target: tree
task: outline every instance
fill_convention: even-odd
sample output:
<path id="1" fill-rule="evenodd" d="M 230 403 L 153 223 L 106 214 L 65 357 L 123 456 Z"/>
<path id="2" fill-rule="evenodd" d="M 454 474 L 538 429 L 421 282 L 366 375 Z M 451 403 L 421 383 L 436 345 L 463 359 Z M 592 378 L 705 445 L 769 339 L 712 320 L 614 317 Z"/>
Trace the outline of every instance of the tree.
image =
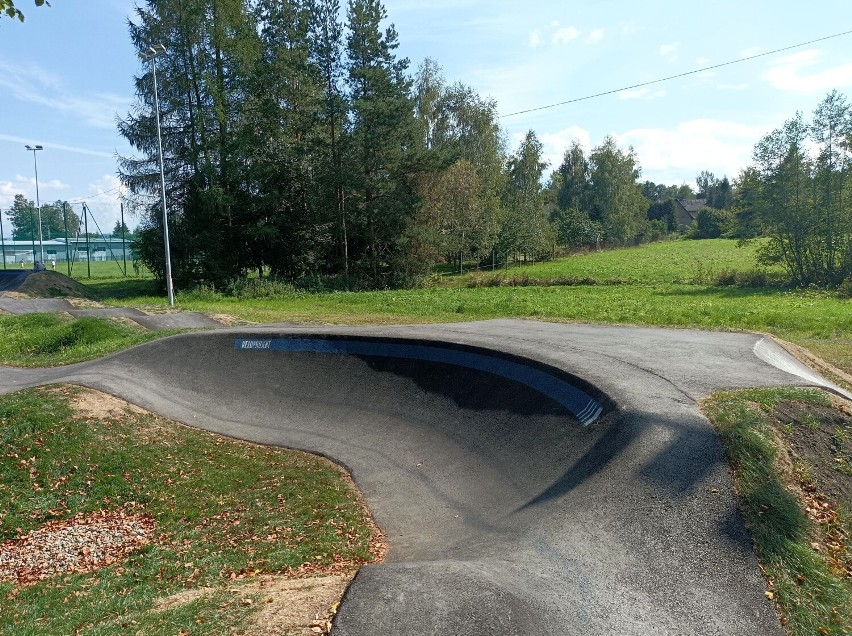
<path id="1" fill-rule="evenodd" d="M 645 226 L 648 201 L 642 195 L 642 188 L 637 182 L 641 172 L 632 148 L 626 152 L 620 149 L 612 137 L 608 137 L 590 154 L 590 164 L 589 213 L 591 220 L 601 223 L 607 239 L 624 244 L 640 235 Z"/>
<path id="2" fill-rule="evenodd" d="M 481 212 L 478 216 L 477 227 L 466 234 L 472 241 L 464 253 L 485 260 L 495 244 L 505 213 L 502 203 L 505 187 L 505 152 L 503 135 L 499 125 L 496 104 L 493 100 L 481 98 L 472 88 L 459 82 L 447 87 L 439 66 L 428 58 L 420 67 L 414 81 L 415 112 L 419 138 L 425 149 L 424 168 L 429 175 L 418 181 L 418 193 L 425 199 L 429 198 L 429 188 L 442 182 L 436 174 L 463 161 L 470 165 L 476 174 L 470 182 L 478 184 L 477 198 L 480 202 Z M 420 233 L 420 241 L 429 241 L 426 234 Z"/>
<path id="3" fill-rule="evenodd" d="M 42 240 L 48 240 L 65 237 L 65 222 L 67 216 L 68 230 L 69 234 L 73 236 L 80 228 L 80 219 L 67 203 L 61 201 L 57 201 L 51 204 L 43 204 L 41 210 Z M 26 199 L 24 195 L 18 193 L 14 198 L 13 206 L 9 213 L 13 236 L 13 240 L 38 240 L 39 236 L 38 226 L 39 212 L 34 202 Z"/>
<path id="4" fill-rule="evenodd" d="M 505 198 L 507 213 L 500 234 L 500 250 L 505 253 L 518 252 L 535 259 L 543 257 L 551 251 L 555 237 L 546 216 L 544 193 L 541 181 L 547 164 L 542 157 L 542 144 L 531 129 L 507 162 L 507 184 Z"/>
<path id="5" fill-rule="evenodd" d="M 787 121 L 781 129 L 777 129 L 760 140 L 755 149 L 754 157 L 761 181 L 756 206 L 762 228 L 769 237 L 769 242 L 758 252 L 763 262 L 782 262 L 796 284 L 806 284 L 815 281 L 813 262 L 813 245 L 809 238 L 814 233 L 810 217 L 811 201 L 811 163 L 805 149 L 807 130 L 799 112 L 796 117 Z"/>
<path id="6" fill-rule="evenodd" d="M 426 149 L 432 149 L 435 145 L 435 133 L 439 118 L 445 114 L 441 112 L 446 103 L 442 101 L 446 92 L 441 68 L 434 59 L 427 57 L 419 67 L 414 82 L 414 98 L 415 114 L 420 128 L 419 133 Z"/>
<path id="7" fill-rule="evenodd" d="M 13 240 L 38 240 L 38 220 L 35 202 L 26 199 L 24 195 L 20 194 L 16 194 L 14 198 L 13 205 L 8 214 L 12 229 Z"/>
<path id="8" fill-rule="evenodd" d="M 552 175 L 550 187 L 553 192 L 554 206 L 550 215 L 550 222 L 554 226 L 558 243 L 566 247 L 573 248 L 585 245 L 596 245 L 603 239 L 603 230 L 600 224 L 590 219 L 588 210 L 591 179 L 590 164 L 579 141 L 574 140 L 564 154 L 562 163 Z"/>
<path id="9" fill-rule="evenodd" d="M 66 221 L 69 236 L 73 236 L 79 231 L 81 224 L 81 219 L 73 210 L 71 206 L 65 202 L 58 200 L 50 204 L 42 204 L 42 232 L 45 239 L 52 239 L 64 237 L 66 229 Z"/>
<path id="10" fill-rule="evenodd" d="M 562 163 L 558 169 L 559 177 L 559 186 L 556 196 L 556 205 L 563 210 L 576 209 L 585 211 L 588 203 L 588 198 L 591 181 L 590 166 L 583 149 L 578 140 L 574 140 L 569 148 L 565 151 Z"/>
<path id="11" fill-rule="evenodd" d="M 323 199 L 322 204 L 335 211 L 336 243 L 335 263 L 331 264 L 332 269 L 341 270 L 348 275 L 349 267 L 349 245 L 346 202 L 344 186 L 345 182 L 343 159 L 345 152 L 347 110 L 348 106 L 343 91 L 345 68 L 343 57 L 344 36 L 343 25 L 339 20 L 340 10 L 339 0 L 318 0 L 313 4 L 310 43 L 312 64 L 318 70 L 323 86 L 324 107 L 320 115 L 320 120 L 325 127 L 325 134 L 319 137 L 318 146 L 320 156 L 324 157 L 319 166 L 318 180 L 322 187 Z"/>
<path id="12" fill-rule="evenodd" d="M 729 211 L 721 210 L 711 206 L 707 206 L 698 212 L 698 217 L 693 227 L 694 231 L 690 229 L 690 237 L 698 239 L 711 239 L 721 237 L 728 229 L 732 222 L 732 217 Z"/>
<path id="13" fill-rule="evenodd" d="M 698 189 L 697 198 L 706 200 L 707 205 L 719 210 L 729 208 L 732 202 L 733 192 L 730 182 L 726 175 L 721 179 L 716 178 L 712 172 L 706 171 L 702 171 L 696 178 L 696 182 Z"/>
<path id="14" fill-rule="evenodd" d="M 257 26 L 249 15 L 243 0 L 149 0 L 137 10 L 138 20 L 128 24 L 133 45 L 140 50 L 162 41 L 168 43 L 168 53 L 157 58 L 166 186 L 169 209 L 172 267 L 175 282 L 179 287 L 204 282 L 219 284 L 243 273 L 261 259 L 250 238 L 244 235 L 255 226 L 243 222 L 242 214 L 252 209 L 247 200 L 245 137 L 240 133 L 250 76 L 259 52 Z M 144 74 L 136 79 L 138 106 L 119 125 L 119 131 L 142 156 L 119 159 L 120 177 L 138 203 L 137 208 L 145 211 L 138 230 L 137 246 L 140 257 L 164 286 L 165 268 L 162 246 L 162 210 L 159 201 L 159 165 L 151 65 L 147 63 Z"/>
<path id="15" fill-rule="evenodd" d="M 733 189 L 727 176 L 724 176 L 716 185 L 715 190 L 710 205 L 719 210 L 728 209 L 731 205 L 733 201 Z"/>
<path id="16" fill-rule="evenodd" d="M 662 221 L 665 225 L 666 231 L 671 232 L 676 230 L 675 208 L 672 197 L 665 200 L 652 203 L 649 208 L 646 214 L 646 218 L 650 221 Z"/>
<path id="17" fill-rule="evenodd" d="M 852 146 L 852 114 L 845 98 L 835 90 L 828 94 L 815 110 L 810 129 L 811 138 L 819 146 L 814 168 L 814 212 L 818 219 L 818 230 L 823 240 L 820 266 L 826 279 L 838 284 L 838 265 L 848 247 L 849 238 L 852 233 L 852 209 L 849 204 L 849 171 Z"/>
<path id="18" fill-rule="evenodd" d="M 387 285 L 395 278 L 404 278 L 414 273 L 419 264 L 411 261 L 405 245 L 412 220 L 415 198 L 408 174 L 415 171 L 411 150 L 417 145 L 413 102 L 410 96 L 411 83 L 405 73 L 408 66 L 408 59 L 397 59 L 394 52 L 398 46 L 398 37 L 393 24 L 381 31 L 381 22 L 386 19 L 386 12 L 380 0 L 349 0 L 347 15 L 349 31 L 346 42 L 348 64 L 346 81 L 350 96 L 351 135 L 349 140 L 347 196 L 351 222 L 350 245 L 355 264 L 373 285 Z"/>
<path id="19" fill-rule="evenodd" d="M 9 17 L 13 18 L 17 18 L 20 22 L 24 22 L 25 18 L 24 14 L 20 10 L 15 7 L 14 0 L 0 0 L 0 16 L 4 13 Z M 37 6 L 50 6 L 50 3 L 45 0 L 34 0 L 34 4 Z"/>
<path id="20" fill-rule="evenodd" d="M 465 255 L 476 257 L 491 249 L 491 243 L 487 228 L 483 222 L 484 208 L 481 196 L 481 184 L 475 167 L 465 159 L 460 159 L 444 171 L 423 176 L 421 188 L 421 208 L 416 219 L 417 225 L 428 233 L 428 242 L 436 252 L 459 258 L 459 270 L 463 268 Z"/>
<path id="21" fill-rule="evenodd" d="M 126 240 L 131 240 L 133 238 L 132 233 L 128 228 L 126 224 L 120 220 L 117 220 L 111 232 L 111 236 L 116 237 L 120 237 L 124 236 Z"/>
<path id="22" fill-rule="evenodd" d="M 743 174 L 737 189 L 738 217 L 747 220 L 770 240 L 759 251 L 761 261 L 782 263 L 792 282 L 799 285 L 817 284 L 834 287 L 852 275 L 852 209 L 849 204 L 850 190 L 849 172 L 852 135 L 852 115 L 844 97 L 833 90 L 818 106 L 810 123 L 804 121 L 801 113 L 761 139 L 754 151 L 755 166 Z"/>
<path id="23" fill-rule="evenodd" d="M 761 235 L 760 220 L 756 213 L 756 206 L 761 184 L 761 177 L 756 168 L 750 166 L 743 169 L 733 182 L 733 188 L 732 206 L 733 218 L 731 227 L 728 233 L 729 237 L 744 240 L 755 238 Z"/>
<path id="24" fill-rule="evenodd" d="M 717 181 L 715 176 L 711 171 L 702 170 L 696 178 L 697 192 L 697 198 L 706 200 L 711 198 Z"/>
<path id="25" fill-rule="evenodd" d="M 334 64 L 315 48 L 331 46 L 327 41 L 313 45 L 312 38 L 323 37 L 323 30 L 335 27 L 327 23 L 329 7 L 301 1 L 260 0 L 256 5 L 255 14 L 260 30 L 261 52 L 252 68 L 238 135 L 243 141 L 239 151 L 250 159 L 243 173 L 248 186 L 241 194 L 248 204 L 243 221 L 249 260 L 260 273 L 267 266 L 271 275 L 292 280 L 316 273 L 332 248 L 336 195 L 334 176 L 335 149 L 328 147 L 327 135 L 337 135 L 338 122 L 333 122 L 334 130 L 329 129 L 325 118 L 338 116 L 326 95 L 329 70 L 320 64 Z"/>
<path id="26" fill-rule="evenodd" d="M 678 187 L 674 198 L 681 199 L 692 199 L 696 198 L 696 194 L 688 184 L 684 183 Z"/>

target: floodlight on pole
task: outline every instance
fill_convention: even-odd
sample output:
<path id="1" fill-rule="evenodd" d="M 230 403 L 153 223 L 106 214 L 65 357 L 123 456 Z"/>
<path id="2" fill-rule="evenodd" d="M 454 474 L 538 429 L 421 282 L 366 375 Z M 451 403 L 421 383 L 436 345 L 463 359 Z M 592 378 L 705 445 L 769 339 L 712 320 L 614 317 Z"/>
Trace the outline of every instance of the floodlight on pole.
<path id="1" fill-rule="evenodd" d="M 163 151 L 161 138 L 160 115 L 156 69 L 156 57 L 166 53 L 166 47 L 162 44 L 156 44 L 139 52 L 140 58 L 144 61 L 150 60 L 152 64 L 155 104 L 155 113 L 157 128 L 161 184 L 161 193 L 162 201 L 165 251 L 166 281 L 169 305 L 174 307 L 174 292 L 173 288 L 168 227 L 168 220 L 165 185 Z"/>
<path id="2" fill-rule="evenodd" d="M 38 179 L 37 165 L 36 152 L 43 150 L 43 145 L 37 145 L 33 146 L 27 145 L 24 147 L 29 151 L 33 152 L 35 174 L 36 194 L 36 200 L 38 215 L 38 229 L 40 252 L 40 261 L 43 266 L 44 263 L 44 252 L 42 230 L 42 220 L 39 196 Z"/>

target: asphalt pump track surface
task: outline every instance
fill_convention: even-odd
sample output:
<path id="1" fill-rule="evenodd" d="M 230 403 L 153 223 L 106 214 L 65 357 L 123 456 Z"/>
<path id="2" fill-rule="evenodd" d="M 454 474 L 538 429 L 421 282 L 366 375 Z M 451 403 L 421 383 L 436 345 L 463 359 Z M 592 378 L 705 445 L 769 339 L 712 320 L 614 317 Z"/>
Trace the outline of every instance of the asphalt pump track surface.
<path id="1" fill-rule="evenodd" d="M 270 326 L 185 334 L 155 341 L 91 362 L 51 369 L 0 369 L 0 393 L 45 383 L 68 382 L 104 390 L 167 417 L 236 438 L 309 450 L 332 458 L 349 469 L 388 538 L 389 553 L 385 563 L 364 566 L 344 596 L 333 630 L 338 636 L 382 634 L 547 634 L 782 634 L 737 505 L 721 443 L 698 409 L 697 401 L 721 388 L 812 384 L 820 379 L 798 377 L 779 368 L 794 362 L 775 343 L 759 335 L 678 330 L 562 325 L 508 319 L 475 323 L 368 328 Z"/>

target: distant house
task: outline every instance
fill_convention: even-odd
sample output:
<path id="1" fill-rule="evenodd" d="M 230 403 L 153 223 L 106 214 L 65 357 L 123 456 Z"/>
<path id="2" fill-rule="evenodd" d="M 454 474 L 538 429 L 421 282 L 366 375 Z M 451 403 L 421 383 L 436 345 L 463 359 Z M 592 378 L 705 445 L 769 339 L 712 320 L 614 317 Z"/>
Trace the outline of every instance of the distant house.
<path id="1" fill-rule="evenodd" d="M 697 221 L 700 210 L 708 206 L 706 199 L 674 199 L 674 207 L 675 223 L 678 231 L 683 232 L 689 229 L 693 222 Z"/>

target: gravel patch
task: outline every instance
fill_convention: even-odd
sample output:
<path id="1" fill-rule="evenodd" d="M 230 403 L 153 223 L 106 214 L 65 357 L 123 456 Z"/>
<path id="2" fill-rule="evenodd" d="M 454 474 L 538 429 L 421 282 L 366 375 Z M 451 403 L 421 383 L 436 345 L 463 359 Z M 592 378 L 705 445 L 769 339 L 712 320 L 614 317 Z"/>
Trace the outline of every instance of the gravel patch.
<path id="1" fill-rule="evenodd" d="M 36 530 L 0 545 L 0 580 L 11 580 L 21 584 L 31 583 L 62 573 L 91 571 L 114 564 L 149 543 L 154 529 L 154 519 L 147 515 L 132 515 L 122 511 L 99 511 L 85 515 L 79 515 L 69 520 L 49 522 Z"/>

